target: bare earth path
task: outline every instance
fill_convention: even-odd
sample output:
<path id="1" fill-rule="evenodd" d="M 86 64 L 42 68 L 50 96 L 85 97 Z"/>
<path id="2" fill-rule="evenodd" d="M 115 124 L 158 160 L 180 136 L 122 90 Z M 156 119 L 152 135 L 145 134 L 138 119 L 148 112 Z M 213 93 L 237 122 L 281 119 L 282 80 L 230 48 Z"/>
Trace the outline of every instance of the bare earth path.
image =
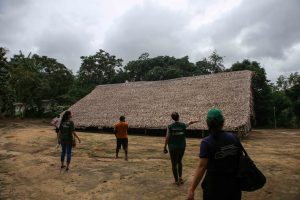
<path id="1" fill-rule="evenodd" d="M 78 133 L 83 142 L 74 149 L 70 172 L 60 171 L 59 155 L 61 150 L 55 148 L 55 134 L 51 126 L 40 120 L 22 120 L 6 121 L 0 120 L 0 199 L 84 199 L 147 199 L 151 200 L 160 199 L 185 199 L 188 187 L 195 169 L 199 150 L 200 139 L 188 139 L 187 149 L 184 158 L 184 176 L 186 180 L 185 184 L 179 187 L 172 185 L 173 181 L 169 157 L 162 153 L 164 138 L 160 137 L 130 136 L 129 141 L 129 162 L 123 161 L 123 151 L 119 160 L 114 158 L 115 139 L 113 134 Z M 250 133 L 243 143 L 248 152 L 267 177 L 267 184 L 263 189 L 250 193 L 243 193 L 243 199 L 248 200 L 280 199 L 287 200 L 300 200 L 300 130 L 257 130 Z M 196 199 L 201 199 L 201 191 L 199 186 L 196 195 Z"/>

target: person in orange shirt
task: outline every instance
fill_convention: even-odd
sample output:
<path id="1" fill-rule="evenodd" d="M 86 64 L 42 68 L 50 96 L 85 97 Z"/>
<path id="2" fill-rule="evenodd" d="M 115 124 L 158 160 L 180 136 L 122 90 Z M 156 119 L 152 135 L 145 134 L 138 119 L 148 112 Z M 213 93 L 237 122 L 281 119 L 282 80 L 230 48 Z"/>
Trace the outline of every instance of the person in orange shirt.
<path id="1" fill-rule="evenodd" d="M 125 120 L 125 116 L 120 116 L 120 120 L 117 124 L 116 123 L 114 127 L 114 131 L 116 138 L 117 145 L 116 148 L 116 158 L 118 158 L 118 154 L 121 147 L 122 145 L 122 147 L 125 152 L 125 159 L 127 162 L 128 158 L 128 132 L 127 134 L 128 128 L 128 124 Z"/>

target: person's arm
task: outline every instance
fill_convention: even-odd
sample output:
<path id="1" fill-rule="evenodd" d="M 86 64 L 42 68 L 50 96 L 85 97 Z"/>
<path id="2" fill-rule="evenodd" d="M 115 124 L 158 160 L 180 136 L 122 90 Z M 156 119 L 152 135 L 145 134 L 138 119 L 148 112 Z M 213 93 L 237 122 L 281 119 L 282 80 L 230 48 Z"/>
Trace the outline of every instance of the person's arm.
<path id="1" fill-rule="evenodd" d="M 57 144 L 60 144 L 60 139 L 61 133 L 60 128 L 57 134 Z"/>
<path id="2" fill-rule="evenodd" d="M 114 126 L 114 131 L 113 131 L 116 137 L 117 132 L 116 127 L 116 126 Z"/>
<path id="3" fill-rule="evenodd" d="M 57 120 L 55 117 L 53 120 L 52 118 L 51 125 L 56 126 Z"/>
<path id="4" fill-rule="evenodd" d="M 208 158 L 200 158 L 193 180 L 188 191 L 188 200 L 194 200 L 194 192 L 196 188 L 200 182 L 203 177 L 204 174 L 207 168 L 208 160 Z"/>
<path id="5" fill-rule="evenodd" d="M 77 134 L 75 133 L 77 132 L 73 132 L 73 134 L 78 140 L 80 144 L 81 142 L 81 141 Z"/>
<path id="6" fill-rule="evenodd" d="M 194 121 L 190 121 L 186 124 L 189 125 L 191 125 L 195 123 L 198 123 L 200 121 L 198 120 L 192 120 Z"/>
<path id="7" fill-rule="evenodd" d="M 71 125 L 70 130 L 71 128 L 70 132 L 71 131 L 74 137 L 78 139 L 79 143 L 81 142 L 80 138 L 78 136 L 75 131 L 75 126 L 73 121 L 71 121 Z"/>
<path id="8" fill-rule="evenodd" d="M 168 126 L 167 129 L 165 140 L 164 151 L 165 152 L 167 152 L 167 147 L 169 140 L 170 135 Z"/>

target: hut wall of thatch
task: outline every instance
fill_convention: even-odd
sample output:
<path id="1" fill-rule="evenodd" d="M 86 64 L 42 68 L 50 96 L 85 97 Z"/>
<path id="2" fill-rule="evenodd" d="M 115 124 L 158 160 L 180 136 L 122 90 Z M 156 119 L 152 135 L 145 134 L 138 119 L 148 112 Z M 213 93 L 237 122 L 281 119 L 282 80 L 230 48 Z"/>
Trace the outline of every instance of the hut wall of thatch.
<path id="1" fill-rule="evenodd" d="M 73 114 L 73 119 L 77 127 L 96 127 L 100 128 L 107 127 L 113 127 L 118 120 L 120 115 L 125 115 L 130 127 L 144 129 L 165 129 L 167 125 L 172 122 L 170 114 L 176 110 L 180 115 L 180 121 L 186 121 L 198 119 L 201 123 L 193 124 L 189 129 L 207 130 L 206 121 L 205 122 L 207 111 L 212 108 L 218 108 L 223 111 L 225 118 L 224 130 L 238 131 L 243 129 L 247 132 L 251 127 L 250 119 L 253 112 L 251 85 L 252 72 L 248 71 L 238 71 L 199 76 L 180 78 L 162 81 L 148 81 L 132 82 L 119 84 L 99 85 L 89 94 L 69 108 Z"/>

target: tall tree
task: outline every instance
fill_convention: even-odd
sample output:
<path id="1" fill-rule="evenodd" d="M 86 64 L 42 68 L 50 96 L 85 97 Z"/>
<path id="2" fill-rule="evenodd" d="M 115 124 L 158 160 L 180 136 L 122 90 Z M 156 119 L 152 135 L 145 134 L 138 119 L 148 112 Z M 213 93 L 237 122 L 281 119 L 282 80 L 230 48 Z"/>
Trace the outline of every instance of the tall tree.
<path id="1" fill-rule="evenodd" d="M 278 124 L 284 127 L 299 127 L 300 125 L 300 76 L 297 71 L 296 73 L 292 73 L 288 76 L 284 76 L 282 75 L 278 77 L 274 91 L 273 95 L 274 97 L 276 109 L 276 114 L 278 117 Z M 282 109 L 282 105 L 286 105 L 284 109 Z M 278 97 L 281 97 L 280 101 L 276 99 L 278 99 Z"/>
<path id="2" fill-rule="evenodd" d="M 139 58 L 137 59 L 142 60 L 147 60 L 149 57 L 149 53 L 147 52 L 143 53 L 139 56 Z"/>
<path id="3" fill-rule="evenodd" d="M 112 83 L 116 82 L 116 70 L 120 68 L 122 66 L 122 62 L 123 60 L 113 55 L 111 55 L 107 52 L 101 49 L 94 55 L 88 56 L 81 56 L 82 62 L 81 66 L 78 73 L 78 77 L 81 83 L 87 85 L 87 86 L 92 88 L 97 85 L 101 84 L 105 84 Z"/>
<path id="4" fill-rule="evenodd" d="M 209 60 L 211 64 L 211 67 L 210 72 L 213 73 L 217 73 L 221 72 L 225 70 L 223 63 L 223 58 L 222 56 L 218 55 L 216 51 L 212 51 L 214 52 L 209 56 Z"/>
<path id="5" fill-rule="evenodd" d="M 280 90 L 274 90 L 272 93 L 272 97 L 273 101 L 275 116 L 274 114 L 275 119 L 276 117 L 277 127 L 292 127 L 293 125 L 293 118 L 296 116 L 293 114 L 292 107 L 292 101 L 286 96 L 284 91 Z"/>
<path id="6" fill-rule="evenodd" d="M 176 59 L 175 64 L 175 70 L 174 68 L 175 72 L 177 69 L 182 72 L 181 73 L 182 75 L 180 76 L 186 77 L 194 75 L 194 72 L 195 68 L 194 64 L 189 61 L 189 57 L 188 56 L 184 56 L 184 57 Z"/>
<path id="7" fill-rule="evenodd" d="M 249 70 L 254 72 L 252 80 L 252 87 L 254 102 L 254 108 L 256 123 L 257 126 L 266 126 L 270 125 L 274 121 L 273 118 L 273 105 L 271 92 L 271 88 L 269 84 L 269 80 L 267 80 L 266 75 L 265 68 L 261 67 L 259 63 L 255 61 L 254 61 L 245 60 L 240 63 L 241 62 L 234 63 L 230 69 L 232 71 Z"/>
<path id="8" fill-rule="evenodd" d="M 205 58 L 204 58 L 201 60 L 196 62 L 195 73 L 195 75 L 201 75 L 210 74 L 211 72 L 211 63 Z"/>
<path id="9" fill-rule="evenodd" d="M 299 127 L 300 125 L 300 76 L 296 71 L 295 73 L 291 73 L 288 79 L 288 83 L 289 87 L 288 88 L 285 92 L 285 93 L 291 100 L 293 102 L 292 107 L 294 113 L 297 117 L 297 122 Z"/>
<path id="10" fill-rule="evenodd" d="M 14 55 L 11 59 L 10 64 L 9 62 L 11 75 L 12 76 L 10 82 L 11 85 L 15 91 L 16 95 L 16 101 L 25 103 L 29 105 L 33 105 L 38 95 L 39 97 L 41 92 L 41 90 L 40 92 L 41 87 L 46 87 L 40 83 L 43 81 L 39 75 L 37 66 L 35 61 L 31 58 L 31 54 L 30 53 L 27 57 L 21 52 L 20 51 L 19 55 Z"/>
<path id="11" fill-rule="evenodd" d="M 48 56 L 40 56 L 36 54 L 32 56 L 32 58 L 36 64 L 39 75 L 42 79 L 41 85 L 43 93 L 41 93 L 43 99 L 53 99 L 57 100 L 60 104 L 64 104 L 68 102 L 65 102 L 64 98 L 66 94 L 70 89 L 73 83 L 74 79 L 74 77 L 71 70 L 67 69 L 63 64 L 59 63 L 56 59 L 47 57 Z"/>
<path id="12" fill-rule="evenodd" d="M 2 47 L 0 47 L 0 86 L 1 84 L 0 91 L 0 116 L 2 115 L 6 115 L 12 112 L 12 106 L 14 99 L 13 91 L 9 83 L 9 81 L 11 77 L 9 72 L 8 63 L 6 56 L 6 54 L 8 50 Z"/>
<path id="13" fill-rule="evenodd" d="M 138 60 L 134 60 L 129 62 L 124 68 L 128 75 L 128 78 L 132 81 L 140 81 L 145 80 L 149 81 L 162 80 L 181 77 L 186 76 L 190 76 L 194 75 L 195 67 L 193 63 L 189 62 L 189 57 L 187 56 L 181 58 L 177 58 L 168 56 L 158 56 L 153 58 L 149 58 L 149 54 L 145 53 L 140 56 Z"/>
<path id="14" fill-rule="evenodd" d="M 33 113 L 38 112 L 39 114 L 42 110 L 42 101 L 51 99 L 56 100 L 60 104 L 65 104 L 63 96 L 67 93 L 71 86 L 73 81 L 73 76 L 71 71 L 66 68 L 63 64 L 57 62 L 55 59 L 44 56 L 34 55 L 32 57 L 30 53 L 27 57 L 21 51 L 18 55 L 14 55 L 9 63 L 11 76 L 10 83 L 11 87 L 15 90 L 16 101 L 21 102 L 26 104 L 28 109 L 30 109 Z"/>
<path id="15" fill-rule="evenodd" d="M 282 90 L 286 90 L 288 86 L 288 82 L 285 77 L 286 76 L 280 75 L 277 80 L 276 82 L 276 86 L 277 88 L 275 89 Z"/>
<path id="16" fill-rule="evenodd" d="M 223 57 L 219 55 L 218 55 L 216 51 L 212 51 L 214 52 L 207 58 L 203 58 L 202 60 L 196 62 L 195 71 L 195 75 L 200 75 L 217 73 L 222 72 L 225 70 L 223 63 Z"/>
<path id="17" fill-rule="evenodd" d="M 276 82 L 277 86 L 276 84 L 278 90 L 286 90 L 298 84 L 300 84 L 300 74 L 299 76 L 298 72 L 294 72 L 296 73 L 292 73 L 287 77 L 283 75 L 280 75 L 277 80 Z"/>

